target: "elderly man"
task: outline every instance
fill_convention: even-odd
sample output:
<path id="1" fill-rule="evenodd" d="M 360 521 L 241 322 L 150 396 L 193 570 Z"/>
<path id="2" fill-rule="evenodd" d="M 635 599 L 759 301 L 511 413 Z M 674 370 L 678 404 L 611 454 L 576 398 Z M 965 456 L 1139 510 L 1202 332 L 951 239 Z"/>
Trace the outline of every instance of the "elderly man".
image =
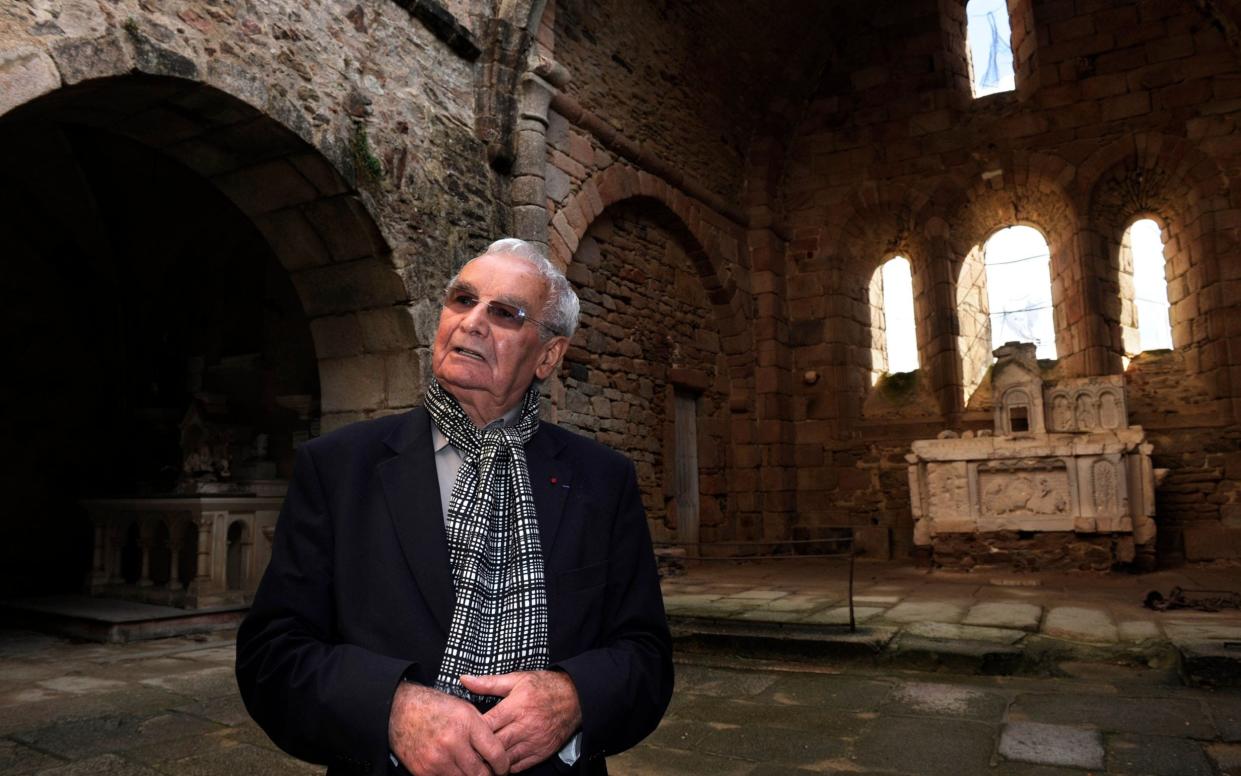
<path id="1" fill-rule="evenodd" d="M 670 640 L 633 466 L 626 458 L 596 443 L 539 421 L 538 384 L 556 371 L 577 324 L 578 301 L 565 277 L 528 243 L 506 238 L 465 265 L 446 291 L 432 353 L 433 380 L 422 408 L 352 425 L 301 446 L 275 537 L 271 563 L 238 636 L 237 677 L 248 710 L 277 744 L 299 758 L 330 765 L 329 772 L 385 773 L 403 768 L 414 774 L 606 773 L 602 756 L 632 746 L 656 726 L 670 699 L 672 684 Z"/>

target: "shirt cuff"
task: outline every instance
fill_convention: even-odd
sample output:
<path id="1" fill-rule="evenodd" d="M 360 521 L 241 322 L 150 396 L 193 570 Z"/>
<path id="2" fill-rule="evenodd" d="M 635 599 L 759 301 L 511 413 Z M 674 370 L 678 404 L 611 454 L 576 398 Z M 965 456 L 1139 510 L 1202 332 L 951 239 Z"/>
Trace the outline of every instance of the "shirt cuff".
<path id="1" fill-rule="evenodd" d="M 581 747 L 581 732 L 579 731 L 572 737 L 558 753 L 559 758 L 564 765 L 569 766 L 574 765 L 580 757 Z"/>

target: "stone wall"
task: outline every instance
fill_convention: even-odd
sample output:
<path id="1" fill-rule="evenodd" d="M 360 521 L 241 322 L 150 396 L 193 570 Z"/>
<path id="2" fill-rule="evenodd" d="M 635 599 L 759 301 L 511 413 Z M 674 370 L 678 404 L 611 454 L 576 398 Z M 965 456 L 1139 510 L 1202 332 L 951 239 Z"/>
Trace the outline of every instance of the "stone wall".
<path id="1" fill-rule="evenodd" d="M 0 112 L 10 121 L 84 121 L 134 139 L 180 161 L 224 192 L 259 227 L 292 277 L 311 321 L 319 357 L 324 427 L 410 406 L 418 399 L 426 370 L 438 291 L 454 266 L 503 230 L 504 209 L 474 125 L 476 67 L 425 25 L 427 3 L 408 4 L 418 15 L 389 0 L 331 4 L 172 1 L 165 3 L 70 1 L 52 4 L 7 4 L 0 8 Z"/>

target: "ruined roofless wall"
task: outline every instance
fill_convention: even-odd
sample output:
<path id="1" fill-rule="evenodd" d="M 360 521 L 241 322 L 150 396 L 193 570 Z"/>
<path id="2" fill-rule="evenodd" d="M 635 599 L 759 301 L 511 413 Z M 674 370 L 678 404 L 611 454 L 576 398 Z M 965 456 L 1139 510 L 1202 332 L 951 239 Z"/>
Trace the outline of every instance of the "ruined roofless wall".
<path id="1" fill-rule="evenodd" d="M 1234 258 L 1241 222 L 1230 175 L 1241 160 L 1237 131 L 1239 59 L 1211 3 L 1064 3 L 1012 2 L 1018 91 L 975 100 L 970 96 L 963 56 L 964 3 L 909 3 L 854 30 L 855 51 L 869 53 L 835 71 L 848 87 L 813 101 L 802 118 L 785 165 L 782 199 L 792 237 L 788 251 L 789 323 L 795 348 L 796 376 L 813 369 L 827 377 L 813 385 L 794 384 L 798 469 L 798 525 L 809 533 L 822 526 L 876 524 L 891 527 L 899 551 L 908 530 L 908 490 L 899 480 L 899 454 L 913 439 L 933 437 L 940 428 L 987 428 L 991 410 L 984 389 L 966 406 L 956 345 L 960 324 L 954 310 L 963 257 L 995 229 L 1017 223 L 1036 225 L 1049 238 L 1060 362 L 1054 374 L 1065 377 L 1122 372 L 1116 251 L 1124 228 L 1136 217 L 1153 214 L 1164 226 L 1176 358 L 1145 355 L 1129 365 L 1131 404 L 1155 447 L 1155 464 L 1173 470 L 1159 492 L 1160 554 L 1166 560 L 1241 552 L 1237 471 L 1241 464 L 1234 418 L 1241 385 L 1237 380 L 1238 265 Z M 885 409 L 870 384 L 868 282 L 882 261 L 897 253 L 909 257 L 913 268 L 920 362 L 918 385 Z"/>

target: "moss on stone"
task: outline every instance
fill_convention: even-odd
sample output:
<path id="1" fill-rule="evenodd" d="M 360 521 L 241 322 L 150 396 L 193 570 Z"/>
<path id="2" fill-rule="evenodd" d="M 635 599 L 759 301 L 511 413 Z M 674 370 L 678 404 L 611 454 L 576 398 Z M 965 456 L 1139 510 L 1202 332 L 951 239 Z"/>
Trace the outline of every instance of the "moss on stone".
<path id="1" fill-rule="evenodd" d="M 885 400 L 894 403 L 904 403 L 910 401 L 916 395 L 919 377 L 919 369 L 907 372 L 893 373 L 884 373 L 880 378 L 876 387 Z"/>
<path id="2" fill-rule="evenodd" d="M 383 167 L 382 163 L 372 150 L 365 127 L 359 124 L 355 128 L 353 143 L 353 151 L 357 167 L 364 171 L 371 180 L 378 181 L 383 177 Z"/>

